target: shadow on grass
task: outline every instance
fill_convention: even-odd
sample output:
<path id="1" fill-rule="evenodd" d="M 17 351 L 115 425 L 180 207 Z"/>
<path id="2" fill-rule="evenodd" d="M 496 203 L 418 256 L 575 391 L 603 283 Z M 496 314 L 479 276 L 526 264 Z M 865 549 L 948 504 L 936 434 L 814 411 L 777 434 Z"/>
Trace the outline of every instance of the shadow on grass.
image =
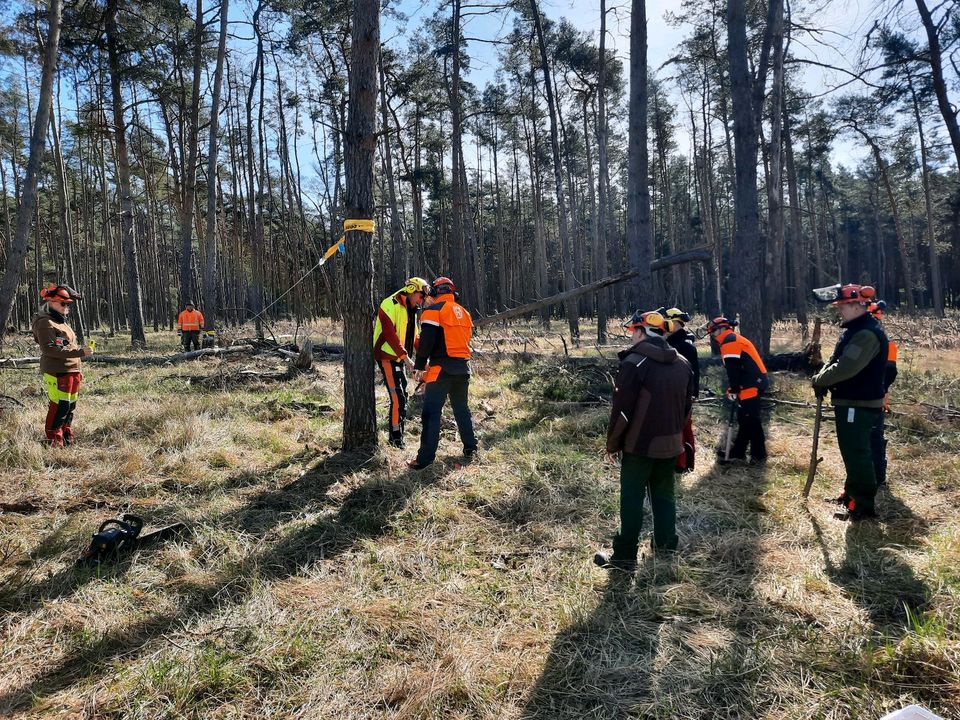
<path id="1" fill-rule="evenodd" d="M 362 539 L 378 537 L 387 533 L 394 516 L 403 510 L 417 490 L 442 478 L 438 472 L 429 470 L 421 473 L 405 472 L 392 478 L 374 480 L 353 489 L 345 496 L 335 512 L 303 527 L 297 527 L 281 538 L 210 581 L 185 585 L 186 598 L 175 610 L 150 614 L 141 620 L 109 632 L 101 638 L 71 652 L 26 684 L 6 690 L 0 696 L 0 715 L 37 701 L 44 696 L 97 677 L 108 670 L 112 658 L 136 656 L 150 640 L 222 609 L 225 603 L 241 603 L 260 581 L 281 579 L 295 574 L 302 568 L 333 559 L 352 548 Z M 276 530 L 294 509 L 331 507 L 337 503 L 326 495 L 333 485 L 374 459 L 373 455 L 337 453 L 320 461 L 294 482 L 259 495 L 238 511 L 220 519 L 221 523 L 266 537 L 268 532 Z"/>
<path id="2" fill-rule="evenodd" d="M 613 571 L 597 606 L 587 618 L 563 630 L 556 638 L 521 716 L 526 719 L 657 717 L 699 716 L 698 711 L 724 707 L 730 712 L 723 717 L 754 717 L 761 711 L 756 691 L 763 666 L 740 638 L 745 626 L 769 624 L 764 604 L 756 599 L 753 587 L 758 565 L 761 504 L 756 501 L 766 484 L 763 468 L 724 469 L 710 468 L 689 490 L 677 493 L 679 550 L 675 556 L 647 553 L 634 577 Z M 701 635 L 718 634 L 700 629 L 718 624 L 724 626 L 726 642 L 702 645 Z M 726 612 L 718 621 L 716 607 L 751 607 L 748 612 Z M 650 532 L 648 513 L 643 538 Z M 584 548 L 585 563 L 591 549 Z M 699 710 L 691 702 L 705 703 Z"/>
<path id="3" fill-rule="evenodd" d="M 903 635 L 910 624 L 908 614 L 923 610 L 930 600 L 931 590 L 915 573 L 912 567 L 900 554 L 900 547 L 917 547 L 930 530 L 926 520 L 918 516 L 887 488 L 881 490 L 877 500 L 880 522 L 849 523 L 845 531 L 845 553 L 843 561 L 839 565 L 833 560 L 819 520 L 807 509 L 806 511 L 822 554 L 826 572 L 831 581 L 841 587 L 865 611 L 877 630 L 883 633 L 885 637 L 897 639 Z"/>

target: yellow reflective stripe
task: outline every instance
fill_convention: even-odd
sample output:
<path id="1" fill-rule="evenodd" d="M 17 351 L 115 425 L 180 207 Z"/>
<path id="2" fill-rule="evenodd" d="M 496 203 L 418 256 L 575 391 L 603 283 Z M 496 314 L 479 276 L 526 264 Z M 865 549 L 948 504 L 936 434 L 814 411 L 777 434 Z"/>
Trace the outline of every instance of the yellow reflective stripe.
<path id="1" fill-rule="evenodd" d="M 45 383 L 49 400 L 55 403 L 62 401 L 76 402 L 79 396 L 79 392 L 73 393 L 68 393 L 59 389 L 58 378 L 54 375 L 44 372 L 43 376 Z"/>

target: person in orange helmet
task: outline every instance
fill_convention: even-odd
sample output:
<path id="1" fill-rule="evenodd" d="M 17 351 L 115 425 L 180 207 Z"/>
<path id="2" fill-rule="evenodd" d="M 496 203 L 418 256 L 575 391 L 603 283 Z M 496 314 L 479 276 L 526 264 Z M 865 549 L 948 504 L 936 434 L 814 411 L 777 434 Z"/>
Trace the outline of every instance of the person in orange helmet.
<path id="1" fill-rule="evenodd" d="M 67 285 L 52 284 L 39 292 L 43 302 L 32 324 L 33 337 L 40 347 L 40 371 L 43 375 L 48 395 L 48 409 L 45 421 L 45 437 L 50 445 L 61 447 L 73 444 L 75 439 L 72 425 L 82 377 L 80 370 L 82 358 L 91 355 L 93 351 L 89 346 L 82 347 L 78 344 L 76 334 L 67 319 L 71 305 L 82 296 Z"/>
<path id="2" fill-rule="evenodd" d="M 871 434 L 871 452 L 875 470 L 877 485 L 880 486 L 886 484 L 887 457 L 886 453 L 887 443 L 885 436 L 885 414 L 890 414 L 889 399 L 889 389 L 895 381 L 898 374 L 897 362 L 898 358 L 898 345 L 888 337 L 888 347 L 887 360 L 884 381 L 884 389 L 883 412 L 878 415 Z M 867 306 L 868 312 L 878 321 L 882 323 L 885 317 L 887 305 L 882 299 Z"/>
<path id="3" fill-rule="evenodd" d="M 434 462 L 439 442 L 442 409 L 449 394 L 465 458 L 471 459 L 477 451 L 477 441 L 468 402 L 471 371 L 470 364 L 471 352 L 470 343 L 473 325 L 470 313 L 459 303 L 455 285 L 448 277 L 440 276 L 430 283 L 431 304 L 421 313 L 421 333 L 414 366 L 414 380 L 425 383 L 422 416 L 423 426 L 419 451 L 416 458 L 407 464 L 411 469 L 420 470 Z"/>
<path id="4" fill-rule="evenodd" d="M 837 440 L 846 471 L 844 490 L 836 500 L 844 509 L 834 516 L 839 520 L 860 521 L 875 517 L 876 475 L 871 449 L 871 437 L 878 418 L 883 412 L 888 355 L 888 339 L 880 324 L 867 309 L 876 300 L 876 292 L 872 286 L 854 284 L 838 285 L 813 290 L 815 299 L 831 303 L 839 312 L 843 331 L 830 358 L 812 380 L 815 395 L 822 398 L 829 390 L 834 409 Z"/>
<path id="5" fill-rule="evenodd" d="M 721 357 L 728 377 L 727 397 L 737 404 L 737 433 L 729 456 L 731 460 L 745 460 L 749 445 L 751 463 L 764 463 L 767 457 L 764 428 L 762 423 L 760 398 L 768 387 L 767 372 L 764 362 L 752 342 L 735 331 L 738 321 L 718 316 L 706 324 L 706 331 L 713 336 L 720 348 Z M 721 461 L 726 459 L 720 456 Z"/>
<path id="6" fill-rule="evenodd" d="M 189 352 L 191 348 L 199 350 L 201 348 L 200 337 L 201 332 L 204 328 L 205 321 L 202 312 L 195 308 L 194 301 L 190 300 L 185 303 L 185 309 L 181 311 L 178 317 L 178 334 L 181 334 L 184 351 Z"/>

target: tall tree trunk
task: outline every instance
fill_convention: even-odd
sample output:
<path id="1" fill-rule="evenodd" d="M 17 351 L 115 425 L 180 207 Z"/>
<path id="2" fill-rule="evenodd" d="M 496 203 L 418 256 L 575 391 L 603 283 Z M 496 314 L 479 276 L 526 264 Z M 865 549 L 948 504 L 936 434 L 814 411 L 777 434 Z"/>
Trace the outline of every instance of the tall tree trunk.
<path id="1" fill-rule="evenodd" d="M 784 224 L 782 200 L 782 116 L 781 109 L 784 78 L 784 29 L 783 4 L 777 0 L 771 0 L 771 6 L 775 6 L 773 18 L 773 74 L 770 101 L 770 124 L 771 128 L 768 154 L 770 170 L 767 185 L 767 195 L 769 236 L 764 257 L 765 267 L 764 272 L 765 294 L 763 323 L 765 327 L 771 327 L 774 317 L 780 315 L 782 295 L 781 291 L 780 262 L 784 248 Z M 761 109 L 763 104 L 761 95 Z"/>
<path id="2" fill-rule="evenodd" d="M 958 126 L 957 113 L 949 99 L 942 66 L 942 53 L 937 25 L 934 21 L 925 0 L 915 0 L 927 36 L 929 49 L 929 60 L 932 76 L 933 88 L 937 98 L 939 108 L 948 132 L 958 165 L 960 168 L 960 126 Z"/>
<path id="3" fill-rule="evenodd" d="M 805 287 L 807 275 L 806 269 L 807 255 L 804 249 L 804 243 L 798 185 L 797 170 L 794 158 L 790 119 L 785 100 L 781 99 L 781 110 L 783 118 L 782 130 L 787 179 L 788 195 L 790 206 L 790 255 L 792 270 L 793 304 L 798 323 L 806 328 L 808 320 L 807 315 L 807 304 Z"/>
<path id="4" fill-rule="evenodd" d="M 937 317 L 944 317 L 943 293 L 939 254 L 937 248 L 932 207 L 928 158 L 928 149 L 919 101 L 915 89 L 912 77 L 908 77 L 914 114 L 917 125 L 921 155 L 921 168 L 925 207 L 926 225 L 926 237 L 930 256 L 931 286 L 934 311 Z"/>
<path id="5" fill-rule="evenodd" d="M 42 65 L 40 93 L 30 143 L 30 152 L 19 210 L 17 214 L 17 225 L 0 288 L 0 345 L 2 342 L 24 268 L 31 226 L 37 203 L 37 193 L 38 177 L 44 151 L 45 137 L 50 121 L 54 76 L 56 72 L 62 12 L 62 0 L 48 0 L 48 30 Z"/>
<path id="6" fill-rule="evenodd" d="M 563 182 L 563 166 L 561 162 L 558 126 L 559 122 L 559 109 L 556 104 L 547 50 L 537 0 L 530 0 L 530 3 L 540 54 L 550 121 L 551 144 L 554 170 L 556 195 L 558 208 L 561 258 L 563 277 L 563 289 L 570 292 L 574 286 L 571 246 L 565 194 Z M 579 344 L 579 321 L 576 300 L 569 300 L 564 303 L 573 344 Z"/>
<path id="7" fill-rule="evenodd" d="M 220 314 L 217 281 L 217 217 L 218 163 L 218 135 L 220 106 L 229 6 L 229 0 L 221 0 L 219 38 L 218 51 L 213 83 L 208 146 L 206 227 L 204 249 L 205 259 L 203 276 L 205 329 L 214 331 Z"/>
<path id="8" fill-rule="evenodd" d="M 654 256 L 650 212 L 648 140 L 647 36 L 645 0 L 632 0 L 630 43 L 630 74 L 628 140 L 627 219 L 627 247 L 630 266 L 641 271 L 633 284 L 634 291 L 630 299 L 633 304 L 642 309 L 654 307 L 654 278 L 648 267 Z"/>
<path id="9" fill-rule="evenodd" d="M 253 138 L 253 102 L 259 71 L 262 66 L 264 52 L 262 35 L 260 30 L 259 19 L 265 4 L 266 0 L 259 0 L 253 15 L 253 26 L 257 41 L 257 50 L 246 99 L 246 121 L 245 134 L 247 150 L 246 165 L 248 188 L 248 225 L 252 254 L 251 270 L 252 282 L 248 292 L 250 308 L 255 318 L 255 333 L 258 338 L 263 338 L 263 320 L 261 316 L 264 295 L 262 262 L 256 261 L 264 257 L 262 206 L 256 184 L 255 157 Z"/>
<path id="10" fill-rule="evenodd" d="M 735 159 L 734 213 L 735 217 L 733 252 L 734 261 L 730 263 L 730 278 L 727 313 L 740 315 L 744 334 L 756 343 L 761 352 L 766 352 L 769 342 L 769 327 L 764 327 L 763 317 L 761 284 L 757 282 L 757 275 L 764 268 L 763 249 L 760 234 L 757 183 L 757 160 L 758 136 L 753 97 L 753 89 L 748 62 L 745 0 L 728 0 L 728 44 Z"/>
<path id="11" fill-rule="evenodd" d="M 372 245 L 370 232 L 350 231 L 346 238 L 345 269 L 347 286 L 351 288 L 352 301 L 344 306 L 344 400 L 343 446 L 346 451 L 377 446 L 377 435 L 374 388 L 374 373 L 371 349 L 373 341 L 371 319 L 374 315 Z M 345 139 L 346 191 L 345 211 L 348 219 L 372 219 L 374 212 L 374 158 L 376 142 L 377 69 L 380 50 L 380 0 L 354 0 L 352 19 L 352 38 L 349 77 L 349 114 Z"/>
<path id="12" fill-rule="evenodd" d="M 384 161 L 390 217 L 391 257 L 391 266 L 389 275 L 391 279 L 390 288 L 397 289 L 403 285 L 409 273 L 409 266 L 398 207 L 393 165 L 392 149 L 390 139 L 390 128 L 385 73 L 383 67 L 383 60 L 381 55 L 379 66 L 382 132 Z"/>
<path id="13" fill-rule="evenodd" d="M 181 201 L 180 235 L 181 256 L 180 279 L 180 305 L 181 309 L 188 301 L 199 302 L 194 297 L 192 262 L 193 254 L 192 246 L 194 214 L 199 147 L 200 86 L 202 70 L 202 51 L 204 26 L 203 19 L 203 0 L 197 0 L 194 28 L 193 73 L 187 132 L 187 156 L 186 165 L 183 170 L 183 195 Z"/>
<path id="14" fill-rule="evenodd" d="M 120 210 L 121 243 L 125 262 L 129 309 L 129 321 L 132 348 L 145 348 L 146 344 L 137 253 L 129 162 L 126 139 L 126 126 L 124 116 L 124 102 L 121 90 L 119 44 L 117 17 L 121 0 L 108 0 L 105 25 L 107 37 L 115 144 Z"/>
<path id="15" fill-rule="evenodd" d="M 600 0 L 600 29 L 597 98 L 598 189 L 598 242 L 595 260 L 595 274 L 598 279 L 607 276 L 609 266 L 607 254 L 609 230 L 612 227 L 608 159 L 608 136 L 606 102 L 606 79 L 607 73 L 606 40 L 607 0 Z M 605 344 L 607 337 L 606 328 L 611 296 L 609 289 L 603 289 L 596 295 L 598 344 Z"/>

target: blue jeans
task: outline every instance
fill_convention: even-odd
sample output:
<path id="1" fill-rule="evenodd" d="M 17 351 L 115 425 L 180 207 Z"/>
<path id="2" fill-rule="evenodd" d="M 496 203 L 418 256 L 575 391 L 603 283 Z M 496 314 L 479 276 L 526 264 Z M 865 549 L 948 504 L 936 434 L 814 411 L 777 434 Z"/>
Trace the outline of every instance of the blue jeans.
<path id="1" fill-rule="evenodd" d="M 416 461 L 419 466 L 430 465 L 435 459 L 439 441 L 442 410 L 449 394 L 460 438 L 465 451 L 474 451 L 478 445 L 474 432 L 472 417 L 468 405 L 470 375 L 451 375 L 442 371 L 437 380 L 427 384 L 424 394 L 423 402 L 422 421 L 423 425 L 420 446 Z"/>

